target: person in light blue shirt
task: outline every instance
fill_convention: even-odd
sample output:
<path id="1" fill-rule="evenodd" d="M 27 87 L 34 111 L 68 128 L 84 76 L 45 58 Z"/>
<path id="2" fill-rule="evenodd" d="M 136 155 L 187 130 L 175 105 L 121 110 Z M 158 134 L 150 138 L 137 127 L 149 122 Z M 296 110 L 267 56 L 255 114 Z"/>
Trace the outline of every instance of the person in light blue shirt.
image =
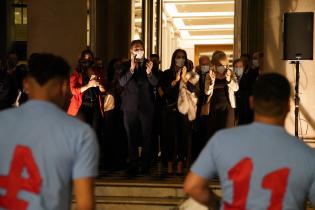
<path id="1" fill-rule="evenodd" d="M 235 128 L 223 130 L 215 134 L 207 144 L 192 167 L 184 183 L 184 191 L 194 199 L 203 204 L 210 206 L 214 209 L 235 210 L 243 210 L 247 209 L 252 210 L 300 210 L 304 209 L 305 200 L 308 199 L 315 205 L 315 153 L 313 149 L 309 147 L 300 140 L 287 133 L 283 127 L 286 116 L 290 109 L 290 85 L 286 78 L 274 73 L 270 73 L 262 76 L 257 80 L 253 90 L 253 96 L 250 101 L 255 114 L 255 122 L 249 125 L 240 126 Z M 215 176 L 219 176 L 222 193 L 222 200 L 208 188 L 209 180 Z"/>
<path id="2" fill-rule="evenodd" d="M 76 198 L 77 208 L 86 210 L 93 209 L 93 179 L 97 174 L 98 159 L 99 153 L 95 133 L 88 125 L 68 115 L 60 108 L 64 105 L 68 88 L 70 68 L 66 61 L 62 58 L 51 54 L 33 54 L 29 60 L 29 75 L 24 83 L 25 89 L 29 96 L 30 100 L 18 108 L 10 109 L 0 112 L 0 209 L 39 210 L 63 210 L 70 209 L 72 198 L 72 188 L 74 188 L 74 194 Z"/>

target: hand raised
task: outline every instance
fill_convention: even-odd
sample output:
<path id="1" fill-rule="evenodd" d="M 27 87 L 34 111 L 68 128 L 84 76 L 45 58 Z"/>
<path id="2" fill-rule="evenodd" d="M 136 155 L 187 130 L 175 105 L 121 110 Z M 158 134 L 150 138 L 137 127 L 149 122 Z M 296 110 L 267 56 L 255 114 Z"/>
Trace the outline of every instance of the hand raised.
<path id="1" fill-rule="evenodd" d="M 177 83 L 180 79 L 181 77 L 180 74 L 181 76 L 181 71 L 178 71 L 176 74 L 175 82 L 176 81 Z"/>
<path id="2" fill-rule="evenodd" d="M 209 75 L 212 81 L 215 80 L 216 76 L 215 72 L 212 70 L 210 70 L 209 73 Z"/>
<path id="3" fill-rule="evenodd" d="M 186 80 L 186 76 L 187 70 L 186 66 L 183 66 L 182 71 L 181 78 L 184 80 Z"/>
<path id="4" fill-rule="evenodd" d="M 152 61 L 148 60 L 148 62 L 146 64 L 146 71 L 147 75 L 150 75 L 152 73 L 153 63 Z"/>
<path id="5" fill-rule="evenodd" d="M 134 72 L 135 68 L 136 70 L 137 63 L 135 57 L 136 59 L 136 54 L 135 56 L 131 56 L 131 62 L 130 71 Z"/>
<path id="6" fill-rule="evenodd" d="M 229 69 L 228 68 L 225 74 L 227 82 L 228 81 L 230 81 L 232 76 L 232 71 Z"/>
<path id="7" fill-rule="evenodd" d="M 90 88 L 91 87 L 98 87 L 100 85 L 98 81 L 94 79 L 92 80 L 90 80 L 88 84 Z"/>

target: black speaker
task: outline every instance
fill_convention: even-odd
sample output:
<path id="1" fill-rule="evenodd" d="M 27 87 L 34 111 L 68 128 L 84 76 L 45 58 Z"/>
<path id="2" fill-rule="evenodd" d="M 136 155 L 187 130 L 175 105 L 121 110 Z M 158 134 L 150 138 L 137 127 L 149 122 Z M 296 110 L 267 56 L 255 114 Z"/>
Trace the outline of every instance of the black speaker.
<path id="1" fill-rule="evenodd" d="M 284 13 L 284 38 L 283 56 L 284 60 L 297 60 L 297 56 L 301 60 L 313 60 L 313 40 L 314 12 L 295 12 L 293 13 Z"/>

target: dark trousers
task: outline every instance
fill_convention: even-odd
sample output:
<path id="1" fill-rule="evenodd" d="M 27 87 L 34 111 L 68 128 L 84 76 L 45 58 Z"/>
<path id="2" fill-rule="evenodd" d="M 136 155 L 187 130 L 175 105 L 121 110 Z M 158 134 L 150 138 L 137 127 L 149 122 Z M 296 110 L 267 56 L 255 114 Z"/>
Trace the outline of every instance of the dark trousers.
<path id="1" fill-rule="evenodd" d="M 210 107 L 210 111 L 208 121 L 209 119 L 208 139 L 212 137 L 214 133 L 221 129 L 225 128 L 229 128 L 234 127 L 234 109 L 229 105 L 228 105 L 224 108 L 211 108 L 211 105 Z"/>
<path id="2" fill-rule="evenodd" d="M 99 134 L 99 126 L 101 118 L 101 113 L 99 107 L 96 105 L 92 106 L 88 106 L 82 105 L 81 106 L 77 115 L 78 118 L 87 123 Z"/>
<path id="3" fill-rule="evenodd" d="M 177 111 L 167 111 L 165 118 L 165 128 L 167 129 L 165 133 L 165 138 L 163 141 L 162 155 L 164 161 L 176 161 L 177 158 L 181 162 L 186 158 L 188 158 L 191 140 L 192 124 L 188 119 L 187 115 L 183 115 Z"/>
<path id="4" fill-rule="evenodd" d="M 100 164 L 102 168 L 107 169 L 121 169 L 125 167 L 127 152 L 127 147 L 125 135 L 125 131 L 123 125 L 122 114 L 120 110 L 105 111 L 102 125 L 102 129 L 103 133 L 102 138 L 100 142 L 101 155 L 101 159 Z"/>
<path id="5" fill-rule="evenodd" d="M 140 111 L 134 111 L 132 112 L 128 111 L 124 111 L 124 124 L 126 132 L 128 143 L 128 147 L 131 167 L 136 167 L 138 156 L 138 146 L 143 146 L 142 147 L 141 157 L 142 161 L 142 167 L 147 168 L 150 166 L 151 158 L 152 157 L 151 152 L 151 137 L 152 125 L 154 113 L 144 113 Z M 139 138 L 143 138 L 142 139 L 141 145 L 139 145 Z"/>
<path id="6" fill-rule="evenodd" d="M 195 160 L 199 155 L 199 154 L 202 150 L 208 141 L 209 139 L 209 115 L 205 116 L 200 116 L 196 119 L 195 124 L 192 140 L 192 160 Z"/>

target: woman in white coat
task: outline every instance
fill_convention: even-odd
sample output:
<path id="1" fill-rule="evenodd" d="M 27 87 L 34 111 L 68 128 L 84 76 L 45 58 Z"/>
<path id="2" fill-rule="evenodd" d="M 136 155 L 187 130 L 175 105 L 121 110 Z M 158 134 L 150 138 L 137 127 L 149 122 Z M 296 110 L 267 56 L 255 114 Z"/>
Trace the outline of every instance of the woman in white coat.
<path id="1" fill-rule="evenodd" d="M 213 54 L 211 62 L 212 62 L 213 68 L 209 72 L 206 77 L 205 86 L 205 93 L 207 96 L 207 102 L 203 105 L 201 114 L 208 115 L 209 122 L 208 123 L 208 139 L 217 131 L 223 128 L 234 127 L 234 109 L 236 106 L 234 93 L 239 89 L 238 84 L 236 78 L 233 73 L 228 67 L 228 59 L 225 53 L 221 51 L 215 51 Z"/>

